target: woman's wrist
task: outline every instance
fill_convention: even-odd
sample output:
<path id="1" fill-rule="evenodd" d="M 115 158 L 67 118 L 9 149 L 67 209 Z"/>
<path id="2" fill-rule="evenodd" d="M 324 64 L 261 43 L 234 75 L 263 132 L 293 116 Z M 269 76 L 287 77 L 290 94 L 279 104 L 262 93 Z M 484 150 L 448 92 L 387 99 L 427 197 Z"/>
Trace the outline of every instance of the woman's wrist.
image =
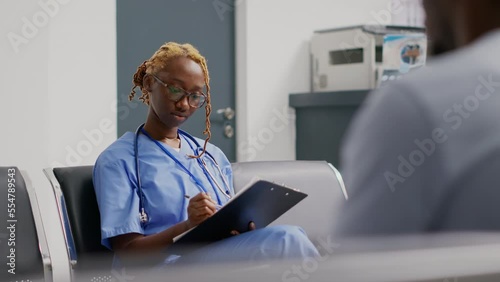
<path id="1" fill-rule="evenodd" d="M 191 222 L 188 218 L 185 222 L 184 220 L 185 225 L 184 223 L 185 231 L 187 231 L 193 227 Z"/>

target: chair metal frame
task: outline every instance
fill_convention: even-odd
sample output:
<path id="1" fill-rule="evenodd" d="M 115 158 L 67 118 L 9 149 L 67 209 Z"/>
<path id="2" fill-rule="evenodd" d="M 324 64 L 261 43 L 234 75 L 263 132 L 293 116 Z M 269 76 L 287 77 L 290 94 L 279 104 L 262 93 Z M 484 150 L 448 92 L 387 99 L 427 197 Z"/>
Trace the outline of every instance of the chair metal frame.
<path id="1" fill-rule="evenodd" d="M 348 194 L 341 174 L 331 163 L 327 163 L 334 172 L 339 183 L 341 189 L 344 196 L 345 200 L 348 200 Z"/>
<path id="2" fill-rule="evenodd" d="M 36 230 L 38 241 L 39 248 L 41 255 L 43 267 L 44 275 L 44 282 L 53 282 L 52 262 L 49 249 L 45 230 L 41 215 L 40 208 L 38 200 L 36 191 L 29 176 L 27 172 L 23 170 L 20 170 L 21 176 L 23 177 L 28 195 L 32 212 Z"/>
<path id="3" fill-rule="evenodd" d="M 46 168 L 42 170 L 50 182 L 56 202 L 58 212 L 64 235 L 65 242 L 67 255 L 69 264 L 70 273 L 72 281 L 75 281 L 74 274 L 75 268 L 78 262 L 77 258 L 76 247 L 74 241 L 68 214 L 63 193 L 60 186 L 59 182 L 56 177 L 53 171 L 53 168 Z"/>

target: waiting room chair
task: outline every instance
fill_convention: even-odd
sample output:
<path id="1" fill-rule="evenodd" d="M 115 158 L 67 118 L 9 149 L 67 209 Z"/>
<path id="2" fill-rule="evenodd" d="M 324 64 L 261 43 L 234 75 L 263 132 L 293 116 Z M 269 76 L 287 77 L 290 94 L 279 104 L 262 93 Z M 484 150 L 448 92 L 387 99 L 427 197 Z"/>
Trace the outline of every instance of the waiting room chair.
<path id="1" fill-rule="evenodd" d="M 303 200 L 271 224 L 272 225 L 288 224 L 301 226 L 306 232 L 312 242 L 329 240 L 329 237 L 332 232 L 334 227 L 334 223 L 332 219 L 337 212 L 341 202 L 348 200 L 348 195 L 341 176 L 337 169 L 330 164 L 324 161 L 262 161 L 258 162 L 245 162 L 235 163 L 232 165 L 233 173 L 233 180 L 235 192 L 237 192 L 255 177 L 274 182 L 279 184 L 283 184 L 288 187 L 297 189 L 309 195 Z"/>
<path id="2" fill-rule="evenodd" d="M 255 176 L 259 176 L 264 179 L 284 184 L 290 187 L 299 189 L 309 195 L 308 197 L 272 224 L 293 224 L 302 226 L 312 240 L 319 239 L 326 240 L 326 236 L 330 233 L 331 219 L 339 201 L 345 200 L 347 196 L 343 182 L 338 171 L 326 162 L 320 161 L 273 161 L 271 162 L 257 162 L 237 163 L 233 164 L 234 179 L 233 179 L 235 190 L 238 191 Z M 77 277 L 79 271 L 93 270 L 93 274 L 100 273 L 94 269 L 101 267 L 104 274 L 100 281 L 109 281 L 109 270 L 111 266 L 111 252 L 101 245 L 100 222 L 99 212 L 92 181 L 92 174 L 93 166 L 57 168 L 44 170 L 52 185 L 64 227 L 67 246 L 68 257 L 71 263 L 73 277 Z M 101 260 L 95 259 L 101 256 Z"/>
<path id="3" fill-rule="evenodd" d="M 78 273 L 100 270 L 102 271 L 102 275 L 90 281 L 110 281 L 111 277 L 112 252 L 101 245 L 100 220 L 99 212 L 96 198 L 93 186 L 92 177 L 93 166 L 79 166 L 77 167 L 49 168 L 43 170 L 52 186 L 63 227 L 66 242 L 68 259 L 70 263 L 71 275 L 74 280 L 81 281 L 78 277 Z"/>
<path id="4" fill-rule="evenodd" d="M 52 281 L 52 266 L 44 228 L 41 218 L 37 197 L 30 179 L 25 171 L 21 171 L 16 167 L 0 167 L 0 206 L 3 210 L 0 214 L 0 219 L 4 227 L 0 230 L 0 263 L 1 267 L 0 277 L 0 281 L 43 281 L 47 282 Z"/>

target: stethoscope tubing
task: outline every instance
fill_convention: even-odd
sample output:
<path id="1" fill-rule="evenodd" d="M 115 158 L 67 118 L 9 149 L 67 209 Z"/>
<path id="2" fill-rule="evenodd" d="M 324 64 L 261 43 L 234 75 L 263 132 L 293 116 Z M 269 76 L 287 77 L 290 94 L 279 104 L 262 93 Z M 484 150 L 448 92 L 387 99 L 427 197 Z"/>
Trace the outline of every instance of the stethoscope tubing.
<path id="1" fill-rule="evenodd" d="M 151 137 L 143 128 L 145 124 L 141 124 L 137 129 L 135 133 L 134 144 L 134 149 L 135 167 L 137 182 L 137 192 L 139 195 L 139 215 L 142 223 L 148 223 L 148 217 L 145 211 L 145 196 L 142 190 L 139 165 L 138 142 L 139 134 L 143 134 L 153 141 L 160 148 L 187 174 L 193 179 L 200 190 L 207 193 L 207 191 L 194 175 L 173 155 L 156 140 Z M 224 191 L 208 168 L 204 160 L 199 157 L 197 161 L 213 188 L 215 188 L 214 183 L 218 190 L 223 193 L 226 197 L 231 198 L 229 184 L 215 159 L 208 151 L 204 154 L 208 155 L 212 162 L 218 170 L 227 189 Z M 182 135 L 193 142 L 196 146 L 196 149 L 192 146 L 190 142 L 187 142 L 192 150 L 198 155 L 198 149 L 201 149 L 200 145 L 193 136 L 178 128 L 179 135 Z M 217 192 L 215 193 L 218 203 L 223 204 Z M 186 202 L 184 201 L 182 206 L 182 210 L 186 210 Z M 183 193 L 186 194 L 185 187 L 183 186 Z"/>

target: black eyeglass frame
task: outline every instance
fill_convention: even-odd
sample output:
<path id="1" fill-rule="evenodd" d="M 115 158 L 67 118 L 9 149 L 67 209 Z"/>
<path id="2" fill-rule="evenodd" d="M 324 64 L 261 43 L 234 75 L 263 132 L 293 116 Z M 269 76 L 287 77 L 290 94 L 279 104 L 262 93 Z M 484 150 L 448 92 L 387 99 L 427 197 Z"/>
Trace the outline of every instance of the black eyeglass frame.
<path id="1" fill-rule="evenodd" d="M 188 103 L 191 107 L 196 108 L 201 108 L 205 103 L 207 99 L 207 95 L 200 91 L 191 93 L 187 91 L 180 87 L 170 85 L 164 82 L 155 75 L 152 75 L 156 81 L 166 88 L 169 93 L 168 97 L 172 102 L 177 102 L 183 99 L 187 96 L 188 98 Z M 201 102 L 196 100 L 202 98 Z M 182 95 L 178 95 L 181 91 Z"/>

